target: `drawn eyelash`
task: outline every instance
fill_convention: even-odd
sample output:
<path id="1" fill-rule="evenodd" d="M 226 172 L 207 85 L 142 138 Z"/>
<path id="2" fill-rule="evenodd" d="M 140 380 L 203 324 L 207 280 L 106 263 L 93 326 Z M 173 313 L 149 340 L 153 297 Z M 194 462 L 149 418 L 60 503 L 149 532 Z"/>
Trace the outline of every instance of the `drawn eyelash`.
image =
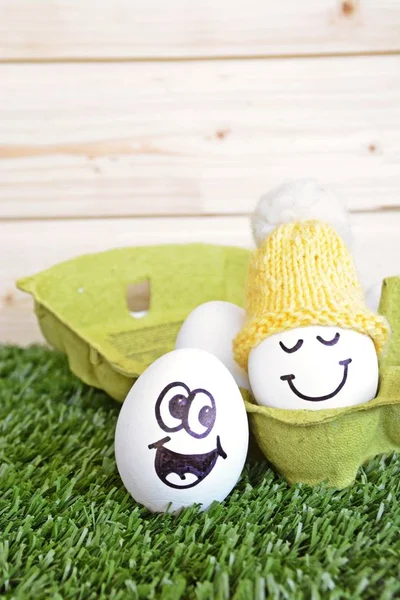
<path id="1" fill-rule="evenodd" d="M 327 346 L 332 346 L 336 344 L 339 340 L 340 338 L 340 334 L 341 333 L 337 332 L 332 340 L 324 340 L 321 336 L 317 336 L 317 340 L 321 343 Z"/>
<path id="2" fill-rule="evenodd" d="M 299 339 L 295 345 L 294 347 L 290 348 L 286 347 L 280 340 L 279 344 L 280 346 L 285 352 L 290 354 L 295 352 L 300 349 L 303 344 L 303 339 Z"/>

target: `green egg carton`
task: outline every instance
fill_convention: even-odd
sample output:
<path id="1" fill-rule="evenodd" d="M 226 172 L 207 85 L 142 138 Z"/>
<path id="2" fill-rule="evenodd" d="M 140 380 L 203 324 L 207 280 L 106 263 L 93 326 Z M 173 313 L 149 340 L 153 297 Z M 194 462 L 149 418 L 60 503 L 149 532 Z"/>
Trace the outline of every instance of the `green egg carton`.
<path id="1" fill-rule="evenodd" d="M 18 288 L 30 293 L 35 301 L 35 310 L 42 333 L 49 344 L 67 355 L 71 371 L 86 383 L 104 390 L 116 400 L 123 401 L 136 378 L 156 359 L 174 348 L 177 334 L 187 315 L 198 305 L 211 300 L 225 300 L 242 306 L 244 301 L 244 286 L 250 254 L 249 250 L 234 247 L 200 244 L 184 244 L 114 249 L 110 251 L 82 256 L 54 266 L 33 276 L 17 281 Z M 149 305 L 147 315 L 136 319 L 129 310 L 128 289 L 147 282 L 149 289 Z"/>
<path id="2" fill-rule="evenodd" d="M 238 248 L 199 244 L 188 244 L 119 249 L 83 256 L 57 265 L 34 276 L 21 279 L 17 286 L 34 297 L 35 309 L 42 332 L 49 344 L 67 355 L 71 370 L 86 383 L 104 390 L 117 401 L 123 401 L 136 378 L 158 357 L 174 348 L 177 333 L 186 317 L 196 306 L 211 300 L 224 300 L 243 306 L 244 290 L 250 251 Z M 279 473 L 290 483 L 302 482 L 313 485 L 325 482 L 332 487 L 343 488 L 352 483 L 360 466 L 374 455 L 400 450 L 400 278 L 393 277 L 384 281 L 380 310 L 388 319 L 393 329 L 390 344 L 380 363 L 380 385 L 377 397 L 369 403 L 352 407 L 316 411 L 276 409 L 257 405 L 249 393 L 242 390 L 249 419 L 251 432 L 263 454 Z M 148 281 L 150 289 L 150 305 L 148 313 L 140 320 L 131 316 L 127 301 L 127 288 Z"/>

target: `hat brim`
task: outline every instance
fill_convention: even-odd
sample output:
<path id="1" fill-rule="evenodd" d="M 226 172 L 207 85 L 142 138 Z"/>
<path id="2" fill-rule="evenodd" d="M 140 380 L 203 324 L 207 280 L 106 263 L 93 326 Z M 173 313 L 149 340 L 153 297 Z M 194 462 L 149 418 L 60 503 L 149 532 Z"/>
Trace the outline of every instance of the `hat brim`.
<path id="1" fill-rule="evenodd" d="M 243 328 L 234 340 L 234 357 L 239 366 L 247 370 L 248 358 L 251 350 L 260 344 L 265 338 L 280 332 L 298 328 L 317 325 L 322 326 L 335 326 L 345 329 L 352 329 L 368 336 L 373 340 L 377 354 L 381 355 L 390 336 L 390 327 L 386 318 L 367 310 L 358 313 L 330 310 L 319 311 L 305 310 L 301 312 L 294 312 L 289 310 L 279 313 L 268 313 L 260 318 L 254 317 L 248 320 Z"/>

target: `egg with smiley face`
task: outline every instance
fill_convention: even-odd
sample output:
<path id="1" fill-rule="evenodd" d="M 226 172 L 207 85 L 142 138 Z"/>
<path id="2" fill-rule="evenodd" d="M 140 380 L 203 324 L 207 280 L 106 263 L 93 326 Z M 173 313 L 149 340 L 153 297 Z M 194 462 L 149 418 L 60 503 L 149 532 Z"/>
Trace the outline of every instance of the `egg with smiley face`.
<path id="1" fill-rule="evenodd" d="M 373 341 L 369 336 L 350 329 L 326 326 L 309 326 L 272 334 L 250 351 L 248 367 L 249 377 L 253 393 L 258 404 L 284 409 L 296 409 L 317 410 L 350 406 L 368 402 L 376 396 L 379 375 L 377 355 Z"/>
<path id="2" fill-rule="evenodd" d="M 214 501 L 221 501 L 228 495 L 239 479 L 246 459 L 248 444 L 248 426 L 246 413 L 240 391 L 233 377 L 225 366 L 213 355 L 201 349 L 186 348 L 173 351 L 161 357 L 145 370 L 133 386 L 120 411 L 115 434 L 115 452 L 118 469 L 124 484 L 135 500 L 154 512 L 174 511 L 198 503 L 204 510 Z"/>

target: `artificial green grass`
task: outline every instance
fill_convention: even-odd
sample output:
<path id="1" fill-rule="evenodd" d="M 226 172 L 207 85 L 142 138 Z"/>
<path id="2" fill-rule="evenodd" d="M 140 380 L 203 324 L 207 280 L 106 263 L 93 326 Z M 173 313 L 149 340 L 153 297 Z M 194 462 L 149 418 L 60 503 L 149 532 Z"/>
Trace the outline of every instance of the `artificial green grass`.
<path id="1" fill-rule="evenodd" d="M 225 502 L 201 514 L 195 506 L 178 515 L 152 515 L 136 504 L 125 491 L 117 473 L 113 453 L 114 428 L 120 406 L 103 393 L 87 387 L 70 374 L 64 356 L 43 348 L 18 349 L 13 347 L 0 348 L 0 597 L 22 599 L 162 598 L 169 599 L 303 599 L 348 598 L 387 599 L 400 597 L 400 462 L 396 455 L 371 461 L 360 473 L 354 486 L 338 492 L 324 487 L 289 486 L 263 463 L 247 466 L 238 485 Z"/>

